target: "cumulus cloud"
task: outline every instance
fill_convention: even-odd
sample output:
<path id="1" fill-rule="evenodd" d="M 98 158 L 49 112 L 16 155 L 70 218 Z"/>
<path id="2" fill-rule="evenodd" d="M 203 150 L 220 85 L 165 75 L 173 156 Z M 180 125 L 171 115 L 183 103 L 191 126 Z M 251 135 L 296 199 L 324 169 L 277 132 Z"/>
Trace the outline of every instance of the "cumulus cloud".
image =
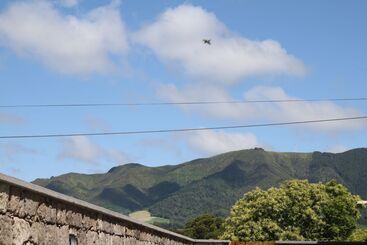
<path id="1" fill-rule="evenodd" d="M 266 144 L 264 144 L 258 140 L 255 134 L 246 132 L 228 132 L 221 130 L 202 130 L 204 131 L 182 132 L 170 133 L 168 138 L 159 138 L 155 137 L 151 138 L 147 138 L 138 142 L 138 147 L 162 150 L 169 154 L 171 154 L 177 158 L 184 160 L 188 159 L 183 158 L 184 154 L 184 147 L 194 152 L 199 154 L 200 157 L 206 157 L 226 152 L 247 149 L 258 147 L 264 148 L 270 150 L 271 148 Z M 176 144 L 172 144 L 172 142 L 176 142 Z"/>
<path id="2" fill-rule="evenodd" d="M 157 95 L 162 99 L 166 101 L 172 102 L 201 101 L 229 101 L 233 100 L 230 94 L 224 89 L 220 87 L 202 84 L 192 84 L 182 88 L 178 88 L 175 84 L 161 84 L 157 89 Z M 185 105 L 179 105 L 180 108 L 186 111 L 191 112 L 197 113 L 200 115 L 204 115 L 212 118 L 221 119 L 238 119 L 244 116 L 239 113 L 245 112 L 245 109 L 252 109 L 247 107 L 241 107 L 235 104 L 217 104 L 213 105 L 207 104 L 209 105 L 202 105 L 198 106 L 192 105 L 187 106 Z"/>
<path id="3" fill-rule="evenodd" d="M 60 0 L 60 2 L 63 6 L 68 7 L 73 7 L 77 5 L 78 4 L 80 0 Z"/>
<path id="4" fill-rule="evenodd" d="M 4 112 L 0 112 L 0 123 L 7 124 L 21 124 L 25 122 L 25 120 L 24 118 L 17 115 L 13 113 Z"/>
<path id="5" fill-rule="evenodd" d="M 124 24 L 121 20 L 119 12 L 115 4 L 100 7 L 80 16 L 64 15 L 60 12 L 48 1 L 35 1 L 17 2 L 10 4 L 6 10 L 0 14 L 0 40 L 2 44 L 7 46 L 14 50 L 17 54 L 37 59 L 55 70 L 63 73 L 74 74 L 102 73 L 110 71 L 114 68 L 113 57 L 122 55 L 127 50 L 128 46 Z M 64 1 L 70 4 L 76 1 Z"/>
<path id="6" fill-rule="evenodd" d="M 126 162 L 128 158 L 121 151 L 114 149 L 105 149 L 98 145 L 91 142 L 87 137 L 83 136 L 74 136 L 67 139 L 63 141 L 61 152 L 58 154 L 58 158 L 62 160 L 67 159 L 71 159 L 90 164 L 94 164 L 94 165 L 98 164 L 102 161 L 112 161 L 119 164 Z"/>
<path id="7" fill-rule="evenodd" d="M 200 7 L 185 4 L 167 10 L 163 13 L 153 22 L 143 27 L 134 34 L 133 40 L 148 47 L 160 59 L 170 65 L 174 64 L 185 73 L 195 77 L 195 81 L 182 86 L 178 86 L 174 84 L 161 84 L 157 90 L 158 96 L 166 101 L 173 102 L 198 101 L 235 101 L 231 93 L 234 86 L 228 86 L 243 82 L 250 77 L 282 74 L 289 75 L 303 75 L 306 71 L 304 64 L 298 59 L 287 52 L 276 40 L 251 40 L 233 33 L 213 14 Z M 241 123 L 251 123 L 255 121 L 268 122 L 313 120 L 360 116 L 361 112 L 353 108 L 340 106 L 331 102 L 297 102 L 291 103 L 211 104 L 213 105 L 188 106 L 180 105 L 181 109 L 225 121 Z M 276 100 L 299 99 L 289 95 L 280 87 L 257 86 L 245 92 L 241 100 Z M 361 122 L 355 121 L 302 125 L 302 128 L 307 128 L 329 132 L 353 129 L 362 127 Z M 204 37 L 212 40 L 212 45 L 206 45 L 201 41 Z"/>
<path id="8" fill-rule="evenodd" d="M 361 112 L 353 108 L 343 107 L 331 102 L 294 102 L 292 103 L 270 103 L 220 104 L 200 106 L 180 106 L 183 110 L 193 112 L 213 118 L 227 120 L 235 120 L 238 122 L 248 122 L 256 120 L 270 121 L 275 122 L 313 120 L 360 116 Z M 215 86 L 191 85 L 179 90 L 175 85 L 170 84 L 162 85 L 158 90 L 158 95 L 165 100 L 173 102 L 182 101 L 230 101 L 235 100 L 227 91 Z M 300 99 L 300 98 L 289 96 L 281 87 L 257 86 L 247 91 L 241 99 L 246 100 L 285 100 Z M 310 129 L 330 132 L 344 130 L 357 129 L 363 127 L 363 122 L 359 121 L 340 121 L 340 122 L 309 124 L 301 125 Z"/>
<path id="9" fill-rule="evenodd" d="M 270 119 L 278 121 L 284 120 L 293 121 L 313 120 L 361 116 L 361 112 L 353 108 L 344 106 L 344 107 L 338 105 L 332 102 L 296 102 L 292 103 L 274 103 L 270 104 L 262 103 L 255 104 L 255 109 L 261 113 L 257 113 L 261 118 Z M 301 99 L 299 98 L 290 96 L 286 94 L 284 90 L 278 87 L 266 87 L 258 86 L 246 92 L 244 98 L 247 100 L 284 100 Z M 306 125 L 307 127 L 324 131 L 336 131 L 340 130 L 361 128 L 363 125 L 363 121 L 345 121 L 343 122 L 334 122 L 311 124 Z"/>
<path id="10" fill-rule="evenodd" d="M 222 131 L 197 131 L 183 136 L 187 144 L 191 149 L 207 155 L 217 154 L 232 151 L 252 148 L 257 147 L 262 145 L 258 141 L 256 136 L 251 133 L 230 133 Z"/>
<path id="11" fill-rule="evenodd" d="M 180 67 L 187 73 L 202 80 L 207 80 L 214 81 L 220 84 L 232 84 L 240 80 L 251 76 L 281 74 L 301 75 L 305 73 L 305 68 L 302 62 L 288 53 L 277 41 L 271 40 L 256 41 L 239 36 L 231 32 L 222 22 L 218 20 L 214 14 L 207 11 L 200 7 L 184 4 L 175 8 L 169 9 L 159 16 L 155 22 L 145 26 L 135 34 L 133 40 L 148 47 L 163 61 L 170 64 L 174 63 Z M 207 38 L 212 40 L 212 45 L 203 45 L 202 38 Z"/>
<path id="12" fill-rule="evenodd" d="M 328 148 L 327 151 L 327 152 L 336 153 L 342 153 L 350 149 L 347 146 L 339 144 L 335 145 L 334 145 Z"/>

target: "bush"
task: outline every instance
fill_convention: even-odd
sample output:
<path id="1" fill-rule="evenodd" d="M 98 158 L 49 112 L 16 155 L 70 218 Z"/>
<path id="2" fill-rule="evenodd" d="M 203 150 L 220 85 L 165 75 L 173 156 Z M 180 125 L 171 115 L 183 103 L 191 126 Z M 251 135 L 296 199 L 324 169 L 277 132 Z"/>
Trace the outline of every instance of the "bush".
<path id="1" fill-rule="evenodd" d="M 218 217 L 211 214 L 204 214 L 200 216 L 199 216 L 188 222 L 185 226 L 183 233 L 186 235 L 195 239 L 218 239 L 219 236 L 223 233 L 223 229 L 222 225 L 224 221 L 223 218 Z"/>
<path id="2" fill-rule="evenodd" d="M 225 220 L 223 239 L 246 241 L 301 240 L 347 240 L 357 227 L 357 222 L 360 216 L 356 201 L 360 200 L 359 196 L 352 195 L 344 186 L 334 181 L 323 183 L 312 184 L 305 180 L 292 180 L 284 182 L 279 188 L 271 188 L 265 191 L 258 188 L 252 191 L 247 193 L 232 207 L 230 216 Z"/>
<path id="3" fill-rule="evenodd" d="M 359 228 L 355 230 L 350 237 L 349 240 L 354 241 L 367 241 L 367 228 Z"/>

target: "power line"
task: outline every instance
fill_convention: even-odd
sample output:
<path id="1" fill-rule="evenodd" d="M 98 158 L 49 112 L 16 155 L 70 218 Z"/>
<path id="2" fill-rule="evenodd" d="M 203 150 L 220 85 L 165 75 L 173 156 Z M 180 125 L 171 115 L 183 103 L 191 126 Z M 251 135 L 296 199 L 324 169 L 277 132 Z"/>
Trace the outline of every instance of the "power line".
<path id="1" fill-rule="evenodd" d="M 49 134 L 27 135 L 14 135 L 0 136 L 0 139 L 9 139 L 32 138 L 49 138 L 58 137 L 81 136 L 96 136 L 119 135 L 123 135 L 146 134 L 159 133 L 180 132 L 197 131 L 210 130 L 227 129 L 246 128 L 265 127 L 274 126 L 291 125 L 304 124 L 319 123 L 340 121 L 355 120 L 367 119 L 367 116 L 360 116 L 356 117 L 351 117 L 339 118 L 325 119 L 311 120 L 301 121 L 281 122 L 258 124 L 239 125 L 229 126 L 205 127 L 197 128 L 191 128 L 169 129 L 150 130 L 134 131 L 129 131 L 107 132 L 83 133 L 76 133 L 54 134 Z"/>
<path id="2" fill-rule="evenodd" d="M 230 104 L 265 103 L 286 103 L 309 102 L 315 102 L 348 101 L 367 101 L 367 97 L 361 97 L 359 98 L 335 98 L 313 99 L 290 99 L 268 100 L 242 100 L 220 101 L 192 101 L 170 102 L 148 102 L 136 103 L 138 102 L 130 103 L 81 103 L 59 104 L 20 104 L 4 105 L 0 105 L 0 108 L 25 108 L 60 107 L 95 107 L 118 106 L 156 106 L 179 105 L 199 105 L 222 104 Z"/>

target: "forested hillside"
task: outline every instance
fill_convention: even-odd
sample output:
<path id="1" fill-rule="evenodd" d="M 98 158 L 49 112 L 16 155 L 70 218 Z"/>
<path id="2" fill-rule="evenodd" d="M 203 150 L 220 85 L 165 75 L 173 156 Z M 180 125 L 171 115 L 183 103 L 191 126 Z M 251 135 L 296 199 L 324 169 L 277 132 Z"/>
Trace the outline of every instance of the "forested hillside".
<path id="1" fill-rule="evenodd" d="M 126 214 L 139 210 L 149 210 L 153 216 L 170 219 L 171 226 L 180 227 L 189 219 L 203 213 L 211 213 L 221 215 L 227 215 L 231 206 L 238 199 L 246 192 L 256 187 L 266 188 L 277 185 L 282 181 L 288 179 L 307 179 L 312 182 L 325 181 L 334 179 L 348 187 L 350 191 L 367 200 L 367 147 L 336 154 L 315 152 L 311 153 L 284 153 L 270 152 L 258 149 L 235 151 L 204 159 L 199 159 L 173 166 L 149 167 L 134 163 L 115 167 L 104 174 L 95 174 L 91 175 L 71 173 L 48 179 L 36 179 L 34 183 L 56 191 L 82 199 Z"/>

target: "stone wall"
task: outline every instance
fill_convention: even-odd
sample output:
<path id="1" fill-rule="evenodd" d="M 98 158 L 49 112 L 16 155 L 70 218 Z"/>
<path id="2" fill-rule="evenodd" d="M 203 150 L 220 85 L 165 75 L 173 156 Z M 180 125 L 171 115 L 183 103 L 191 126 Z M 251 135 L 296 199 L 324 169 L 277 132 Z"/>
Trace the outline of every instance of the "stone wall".
<path id="1" fill-rule="evenodd" d="M 151 245 L 158 244 L 178 245 L 191 244 L 228 244 L 228 241 L 206 240 L 197 240 L 174 233 L 152 225 L 142 223 L 120 214 L 62 194 L 4 175 L 0 174 L 0 243 L 5 245 L 14 244 L 70 244 L 69 239 L 72 235 L 78 240 L 78 244 L 128 245 L 137 244 L 147 244 Z"/>

